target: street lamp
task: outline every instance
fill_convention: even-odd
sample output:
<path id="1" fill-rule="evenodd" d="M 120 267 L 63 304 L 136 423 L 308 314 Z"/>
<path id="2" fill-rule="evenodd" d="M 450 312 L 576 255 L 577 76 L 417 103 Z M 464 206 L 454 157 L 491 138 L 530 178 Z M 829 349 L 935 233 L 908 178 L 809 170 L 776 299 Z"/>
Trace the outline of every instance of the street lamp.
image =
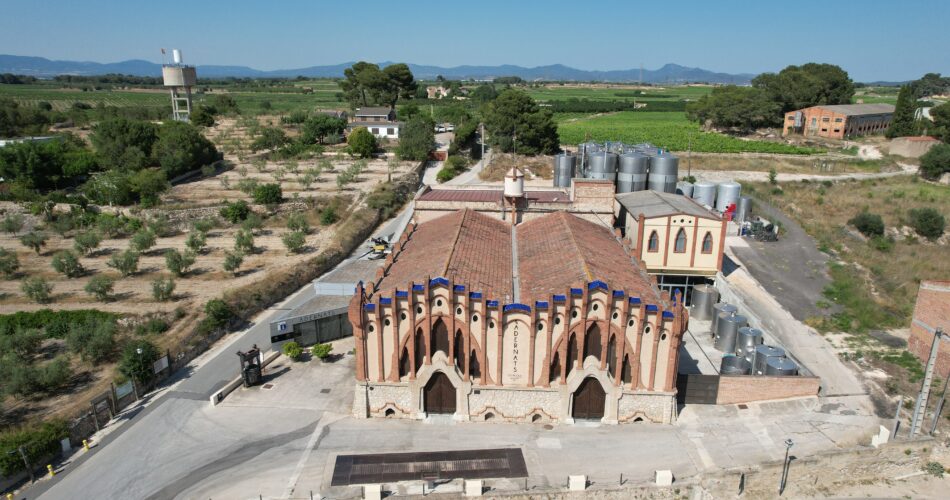
<path id="1" fill-rule="evenodd" d="M 779 495 L 782 495 L 786 486 L 789 467 L 790 462 L 789 457 L 790 448 L 794 445 L 793 439 L 787 438 L 784 443 L 786 447 L 785 459 L 784 459 L 782 476 L 781 477 L 779 491 Z"/>

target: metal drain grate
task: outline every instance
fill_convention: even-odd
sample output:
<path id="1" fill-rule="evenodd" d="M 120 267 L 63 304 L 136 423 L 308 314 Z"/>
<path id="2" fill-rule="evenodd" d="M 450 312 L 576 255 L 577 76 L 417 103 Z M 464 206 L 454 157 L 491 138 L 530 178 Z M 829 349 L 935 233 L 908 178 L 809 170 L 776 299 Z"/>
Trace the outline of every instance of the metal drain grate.
<path id="1" fill-rule="evenodd" d="M 327 388 L 323 388 L 325 389 L 321 389 L 320 392 L 322 394 L 329 394 L 331 391 L 331 389 Z"/>
<path id="2" fill-rule="evenodd" d="M 273 388 L 274 386 L 274 385 L 270 383 L 265 383 L 267 384 L 262 385 L 262 389 L 269 390 Z"/>
<path id="3" fill-rule="evenodd" d="M 748 406 L 745 404 L 739 404 L 738 407 L 738 409 L 743 410 L 748 409 Z"/>
<path id="4" fill-rule="evenodd" d="M 488 449 L 483 450 L 355 455 L 342 455 L 337 457 L 331 484 L 333 486 L 356 484 L 391 482 L 407 480 L 419 480 L 435 478 L 444 479 L 465 479 L 527 477 L 527 471 L 521 449 Z"/>

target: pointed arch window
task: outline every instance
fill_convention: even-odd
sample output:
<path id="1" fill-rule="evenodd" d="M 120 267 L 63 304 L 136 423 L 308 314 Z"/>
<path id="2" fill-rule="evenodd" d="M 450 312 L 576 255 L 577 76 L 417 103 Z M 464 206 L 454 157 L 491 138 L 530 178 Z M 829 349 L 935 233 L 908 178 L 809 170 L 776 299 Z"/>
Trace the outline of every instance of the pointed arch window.
<path id="1" fill-rule="evenodd" d="M 711 232 L 707 231 L 703 239 L 702 244 L 702 248 L 701 252 L 704 254 L 711 254 L 713 247 L 713 238 Z"/>
<path id="2" fill-rule="evenodd" d="M 658 252 L 659 244 L 659 239 L 657 231 L 653 230 L 651 233 L 648 240 L 648 252 Z"/>
<path id="3" fill-rule="evenodd" d="M 680 228 L 676 235 L 674 247 L 674 253 L 685 253 L 687 240 L 686 233 L 684 228 Z"/>

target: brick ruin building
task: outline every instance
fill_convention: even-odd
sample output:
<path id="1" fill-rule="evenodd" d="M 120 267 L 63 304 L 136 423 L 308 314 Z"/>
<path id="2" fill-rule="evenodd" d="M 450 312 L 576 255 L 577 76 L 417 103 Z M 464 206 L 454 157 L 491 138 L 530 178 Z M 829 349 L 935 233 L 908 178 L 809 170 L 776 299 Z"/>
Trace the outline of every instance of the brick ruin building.
<path id="1" fill-rule="evenodd" d="M 607 423 L 646 421 L 671 424 L 676 418 L 675 384 L 679 349 L 689 316 L 678 297 L 659 292 L 653 279 L 608 228 L 564 211 L 540 215 L 517 225 L 472 209 L 463 209 L 408 227 L 372 283 L 360 284 L 348 310 L 356 342 L 356 393 L 353 412 L 360 417 L 424 418 L 432 414 L 451 414 L 454 419 L 570 423 L 577 419 L 595 419 Z"/>

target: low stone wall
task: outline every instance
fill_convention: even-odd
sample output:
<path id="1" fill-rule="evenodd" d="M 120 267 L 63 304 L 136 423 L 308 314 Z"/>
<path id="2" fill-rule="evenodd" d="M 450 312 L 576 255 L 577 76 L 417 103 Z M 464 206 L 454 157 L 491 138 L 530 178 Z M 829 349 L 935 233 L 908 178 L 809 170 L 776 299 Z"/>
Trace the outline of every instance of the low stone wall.
<path id="1" fill-rule="evenodd" d="M 646 421 L 657 423 L 674 423 L 676 414 L 676 407 L 675 394 L 655 394 L 625 393 L 620 397 L 618 408 L 618 422 L 623 423 L 634 423 Z"/>
<path id="2" fill-rule="evenodd" d="M 561 397 L 559 391 L 550 389 L 492 389 L 480 388 L 469 395 L 470 418 L 477 421 L 486 420 L 500 420 L 512 422 L 551 422 L 559 420 L 556 412 L 551 411 L 560 407 Z"/>
<path id="3" fill-rule="evenodd" d="M 760 376 L 738 375 L 721 375 L 719 379 L 717 404 L 733 404 L 769 400 L 774 400 L 801 397 L 817 396 L 820 385 L 819 377 L 803 376 Z"/>

